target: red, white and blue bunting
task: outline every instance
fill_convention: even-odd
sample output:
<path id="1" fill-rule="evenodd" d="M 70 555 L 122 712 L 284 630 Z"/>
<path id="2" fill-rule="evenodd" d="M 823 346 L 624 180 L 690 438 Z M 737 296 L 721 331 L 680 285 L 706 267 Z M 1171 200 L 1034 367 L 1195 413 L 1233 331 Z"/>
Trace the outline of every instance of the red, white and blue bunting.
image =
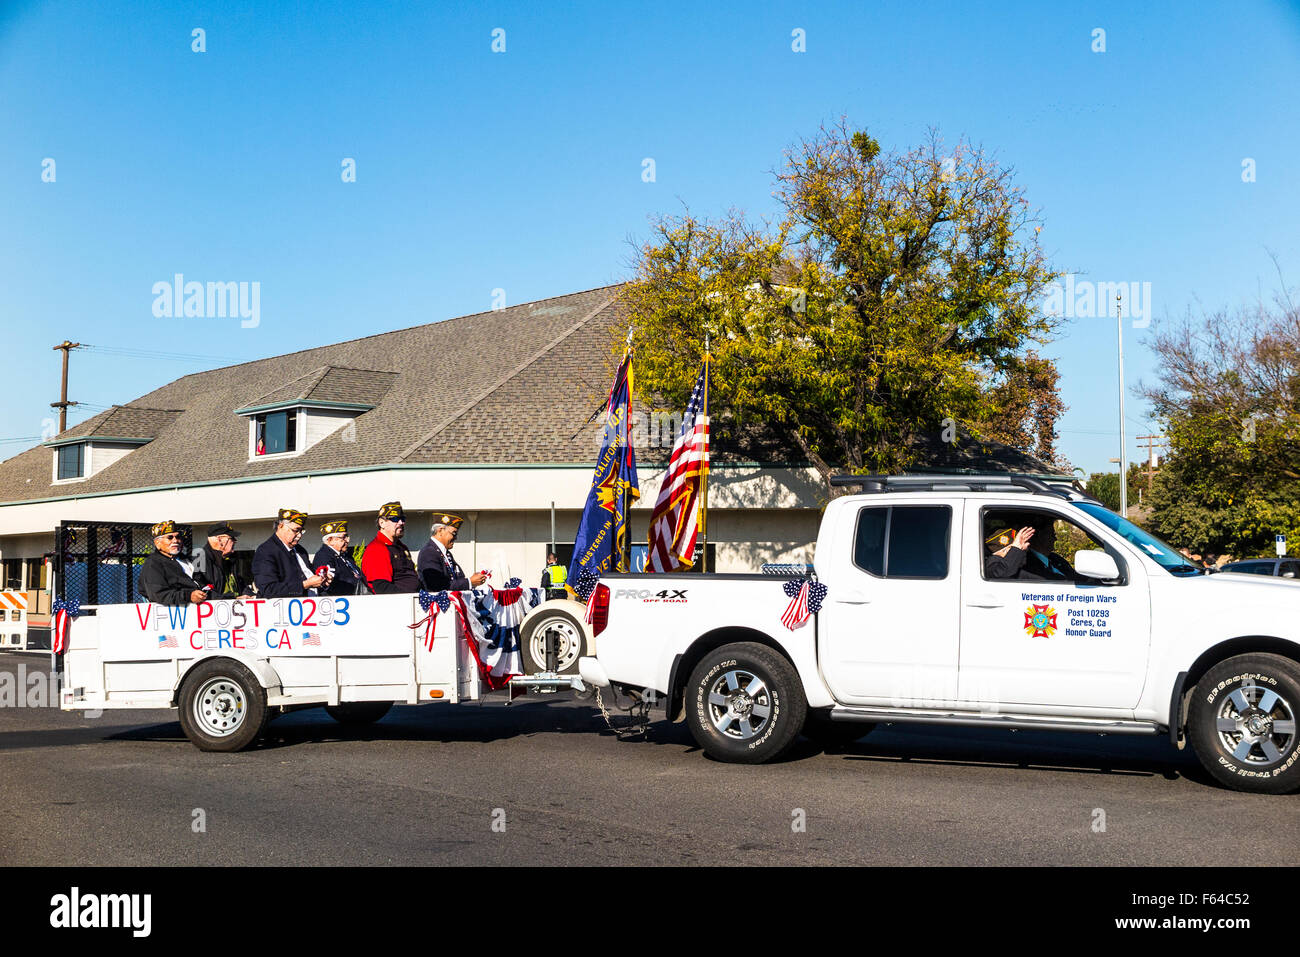
<path id="1" fill-rule="evenodd" d="M 499 690 L 506 687 L 511 676 L 523 673 L 520 645 L 520 626 L 525 615 L 543 600 L 543 589 L 518 587 L 519 578 L 513 578 L 507 583 L 515 586 L 504 589 L 492 589 L 484 586 L 472 591 L 430 593 L 421 589 L 418 597 L 422 609 L 426 611 L 426 617 L 412 625 L 413 629 L 425 624 L 425 646 L 432 650 L 434 624 L 438 613 L 454 606 L 457 614 L 458 636 L 463 637 L 478 666 L 481 678 L 490 690 Z"/>
<path id="2" fill-rule="evenodd" d="M 783 585 L 783 590 L 791 600 L 781 618 L 782 623 L 787 629 L 792 630 L 802 627 L 810 617 L 818 612 L 827 593 L 827 586 L 822 583 L 802 578 L 786 581 Z"/>
<path id="3" fill-rule="evenodd" d="M 62 654 L 66 651 L 71 620 L 80 616 L 79 600 L 75 599 L 56 599 L 52 606 L 53 616 L 52 641 L 52 653 L 57 654 Z"/>

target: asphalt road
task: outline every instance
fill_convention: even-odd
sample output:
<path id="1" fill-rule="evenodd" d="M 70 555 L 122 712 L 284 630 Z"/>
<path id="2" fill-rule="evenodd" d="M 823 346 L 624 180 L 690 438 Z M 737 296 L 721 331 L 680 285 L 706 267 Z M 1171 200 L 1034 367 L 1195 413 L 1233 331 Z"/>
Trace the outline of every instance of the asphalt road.
<path id="1" fill-rule="evenodd" d="M 749 768 L 710 761 L 695 747 L 684 724 L 652 723 L 646 740 L 623 741 L 608 733 L 591 704 L 572 700 L 476 706 L 401 706 L 363 733 L 346 731 L 317 708 L 274 720 L 261 747 L 236 755 L 202 754 L 185 740 L 173 711 L 106 712 L 94 720 L 52 708 L 0 707 L 0 865 L 671 864 L 973 865 L 977 864 L 1290 866 L 1300 858 L 1300 798 L 1255 796 L 1224 790 L 1203 773 L 1190 752 L 1178 752 L 1162 739 L 930 728 L 880 727 L 856 744 L 828 753 L 804 741 L 781 763 Z M 46 658 L 0 653 L 0 672 L 46 673 Z"/>

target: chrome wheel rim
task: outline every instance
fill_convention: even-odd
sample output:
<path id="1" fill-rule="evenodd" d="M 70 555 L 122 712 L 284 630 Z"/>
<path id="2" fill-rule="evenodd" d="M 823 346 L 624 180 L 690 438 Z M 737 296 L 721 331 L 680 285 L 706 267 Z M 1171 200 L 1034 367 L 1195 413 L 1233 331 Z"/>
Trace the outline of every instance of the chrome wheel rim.
<path id="1" fill-rule="evenodd" d="M 549 640 L 554 637 L 556 653 L 556 671 L 563 671 L 573 665 L 581 655 L 582 639 L 577 629 L 567 618 L 556 618 L 544 621 L 535 628 L 530 639 L 530 653 L 533 661 L 545 666 Z"/>
<path id="2" fill-rule="evenodd" d="M 226 677 L 216 677 L 208 680 L 200 689 L 194 700 L 193 715 L 202 732 L 213 737 L 225 737 L 234 733 L 243 725 L 247 712 L 247 702 L 241 685 Z"/>
<path id="3" fill-rule="evenodd" d="M 1225 697 L 1216 714 L 1216 729 L 1221 747 L 1241 764 L 1262 766 L 1271 765 L 1281 760 L 1295 744 L 1296 728 L 1295 712 L 1290 703 L 1271 689 L 1247 682 Z"/>
<path id="4" fill-rule="evenodd" d="M 724 736 L 736 740 L 748 740 L 762 733 L 770 721 L 772 710 L 771 694 L 763 679 L 752 673 L 739 669 L 732 669 L 723 673 L 715 680 L 708 693 L 709 717 L 715 729 Z"/>

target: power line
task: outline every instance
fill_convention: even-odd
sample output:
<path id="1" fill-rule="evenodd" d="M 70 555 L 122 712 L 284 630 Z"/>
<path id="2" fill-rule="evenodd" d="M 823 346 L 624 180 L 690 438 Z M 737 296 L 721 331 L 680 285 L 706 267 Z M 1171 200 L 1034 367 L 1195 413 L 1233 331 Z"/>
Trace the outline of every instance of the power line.
<path id="1" fill-rule="evenodd" d="M 235 362 L 239 361 L 237 357 L 191 354 L 180 353 L 83 344 L 83 347 L 105 355 L 121 358 L 128 358 L 153 360 L 211 362 Z"/>

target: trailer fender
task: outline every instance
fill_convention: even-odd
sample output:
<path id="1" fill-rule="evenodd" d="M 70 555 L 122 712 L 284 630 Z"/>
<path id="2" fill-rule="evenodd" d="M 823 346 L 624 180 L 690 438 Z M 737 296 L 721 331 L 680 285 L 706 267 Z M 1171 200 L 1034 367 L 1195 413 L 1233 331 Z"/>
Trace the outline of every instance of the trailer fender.
<path id="1" fill-rule="evenodd" d="M 239 662 L 255 675 L 261 685 L 267 692 L 268 703 L 274 703 L 272 699 L 282 694 L 282 682 L 277 672 L 266 659 L 260 659 L 248 652 L 233 649 L 219 654 L 201 656 L 190 661 L 184 671 L 179 674 L 172 691 L 171 705 L 176 708 L 179 704 L 179 691 L 189 673 L 196 664 L 213 659 L 226 658 Z"/>

